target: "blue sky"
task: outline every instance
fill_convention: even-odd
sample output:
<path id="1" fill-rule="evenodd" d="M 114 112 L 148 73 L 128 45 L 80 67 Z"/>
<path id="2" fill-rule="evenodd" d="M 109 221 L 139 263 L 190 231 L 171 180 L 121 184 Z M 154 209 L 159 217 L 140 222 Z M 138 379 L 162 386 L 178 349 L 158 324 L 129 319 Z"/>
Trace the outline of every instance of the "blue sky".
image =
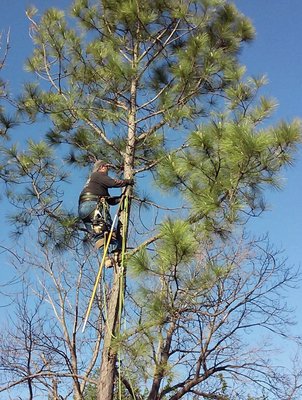
<path id="1" fill-rule="evenodd" d="M 263 93 L 278 99 L 279 106 L 272 119 L 272 123 L 281 119 L 288 121 L 297 117 L 302 117 L 302 47 L 301 43 L 302 33 L 302 0 L 236 0 L 236 4 L 240 10 L 252 20 L 257 32 L 256 39 L 242 51 L 241 60 L 247 67 L 249 74 L 256 75 L 267 74 L 269 82 Z M 294 166 L 283 172 L 283 191 L 273 192 L 267 192 L 267 199 L 271 205 L 271 210 L 257 220 L 253 220 L 253 229 L 260 234 L 268 232 L 272 241 L 278 247 L 284 248 L 284 255 L 288 257 L 288 263 L 299 265 L 302 259 L 302 248 L 301 244 L 302 230 L 302 214 L 301 210 L 302 188 L 301 182 L 302 158 L 301 148 Z M 34 0 L 30 2 L 21 0 L 0 0 L 0 31 L 4 36 L 10 27 L 11 32 L 10 49 L 5 70 L 1 75 L 3 79 L 8 79 L 12 89 L 16 94 L 27 77 L 23 69 L 24 60 L 31 52 L 31 42 L 28 32 L 29 23 L 25 15 L 25 8 L 33 3 L 40 11 L 50 6 L 64 8 L 72 2 L 68 0 Z M 7 235 L 9 229 L 2 222 L 0 244 Z M 290 296 L 290 301 L 294 304 L 299 305 L 299 296 L 296 292 Z M 1 220 L 4 220 L 7 210 L 2 207 L 0 214 Z M 301 321 L 300 330 L 302 326 L 302 317 L 299 308 L 297 313 Z"/>
<path id="2" fill-rule="evenodd" d="M 289 121 L 295 118 L 302 118 L 302 76 L 301 72 L 302 60 L 302 47 L 300 38 L 302 37 L 302 2 L 298 0 L 237 0 L 235 3 L 240 10 L 251 19 L 256 29 L 256 39 L 243 50 L 242 61 L 248 68 L 248 73 L 254 75 L 267 74 L 269 83 L 264 93 L 275 98 L 279 105 L 273 117 L 272 122 L 282 119 Z M 270 211 L 266 212 L 261 218 L 253 220 L 253 228 L 259 233 L 268 232 L 272 243 L 284 250 L 284 256 L 288 258 L 289 265 L 302 265 L 302 214 L 301 210 L 302 188 L 301 180 L 302 162 L 302 148 L 300 147 L 294 166 L 284 171 L 282 175 L 283 191 L 267 192 L 266 198 L 270 205 Z M 301 288 L 289 293 L 289 303 L 296 307 L 296 314 L 299 322 L 296 333 L 301 334 L 302 326 L 302 315 L 300 306 Z"/>
<path id="3" fill-rule="evenodd" d="M 273 117 L 272 122 L 282 119 L 289 121 L 295 118 L 302 118 L 302 76 L 301 72 L 302 58 L 302 48 L 300 39 L 302 35 L 302 2 L 298 0 L 287 1 L 283 0 L 254 0 L 250 1 L 244 0 L 239 0 L 235 3 L 243 13 L 251 18 L 257 31 L 256 39 L 252 44 L 246 47 L 242 54 L 242 60 L 247 66 L 250 75 L 267 74 L 269 83 L 264 92 L 277 99 L 279 106 Z M 294 166 L 283 172 L 283 190 L 266 194 L 272 209 L 254 224 L 260 229 L 269 231 L 273 242 L 281 245 L 292 263 L 300 264 L 302 259 L 302 248 L 301 244 L 302 222 L 301 204 L 302 188 L 301 181 L 302 155 L 301 148 Z"/>

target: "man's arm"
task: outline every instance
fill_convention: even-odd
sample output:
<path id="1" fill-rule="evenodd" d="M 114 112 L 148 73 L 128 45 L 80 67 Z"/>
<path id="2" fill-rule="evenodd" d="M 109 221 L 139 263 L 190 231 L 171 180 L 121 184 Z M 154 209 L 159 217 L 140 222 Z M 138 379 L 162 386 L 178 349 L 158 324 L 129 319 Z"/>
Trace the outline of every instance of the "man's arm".
<path id="1" fill-rule="evenodd" d="M 128 185 L 132 185 L 134 181 L 131 179 L 126 179 L 122 180 L 110 178 L 110 177 L 106 175 L 102 175 L 101 177 L 102 183 L 105 187 L 109 188 L 113 188 L 124 187 Z"/>

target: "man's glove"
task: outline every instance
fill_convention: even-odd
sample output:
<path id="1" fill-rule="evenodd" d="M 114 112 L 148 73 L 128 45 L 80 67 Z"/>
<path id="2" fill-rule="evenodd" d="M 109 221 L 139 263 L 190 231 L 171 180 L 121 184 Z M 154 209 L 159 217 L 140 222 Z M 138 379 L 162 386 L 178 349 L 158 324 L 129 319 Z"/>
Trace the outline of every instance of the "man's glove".
<path id="1" fill-rule="evenodd" d="M 111 196 L 113 197 L 109 197 L 107 200 L 107 203 L 111 206 L 117 205 L 120 201 L 122 196 Z"/>
<path id="2" fill-rule="evenodd" d="M 131 179 L 127 179 L 123 180 L 126 182 L 126 185 L 129 185 L 133 186 L 134 184 L 134 180 L 132 177 Z"/>

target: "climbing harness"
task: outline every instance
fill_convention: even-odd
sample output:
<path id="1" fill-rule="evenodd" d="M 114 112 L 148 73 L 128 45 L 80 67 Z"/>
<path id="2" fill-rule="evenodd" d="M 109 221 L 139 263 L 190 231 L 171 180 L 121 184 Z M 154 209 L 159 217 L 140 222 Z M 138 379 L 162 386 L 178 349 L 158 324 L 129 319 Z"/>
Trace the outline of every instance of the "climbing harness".
<path id="1" fill-rule="evenodd" d="M 109 208 L 109 204 L 110 198 L 106 197 L 101 197 L 97 195 L 94 195 L 90 193 L 85 193 L 80 196 L 79 202 L 82 203 L 86 201 L 94 201 L 97 203 L 96 207 L 90 214 L 83 218 L 83 222 L 90 225 L 91 231 L 96 235 L 103 235 L 105 231 L 109 231 L 112 224 Z"/>
<path id="2" fill-rule="evenodd" d="M 101 197 L 98 201 L 96 209 L 94 211 L 91 216 L 92 229 L 95 234 L 97 235 L 104 234 L 104 232 L 109 231 L 111 224 L 112 226 L 112 221 L 109 212 L 109 206 L 107 202 L 107 198 Z"/>
<path id="3" fill-rule="evenodd" d="M 82 329 L 82 334 L 84 331 L 91 311 L 92 306 L 97 290 L 98 284 L 100 279 L 107 255 L 107 254 L 112 237 L 115 224 L 119 214 L 121 206 L 124 200 L 125 195 L 123 195 L 120 201 L 119 206 L 114 217 L 108 237 L 105 242 L 104 245 L 104 249 L 102 258 L 98 272 L 96 277 L 95 282 L 90 300 L 87 309 Z M 122 244 L 122 254 L 125 250 L 125 245 L 123 246 Z M 123 259 L 123 253 L 122 255 L 122 261 Z M 123 240 L 124 242 L 124 237 Z"/>

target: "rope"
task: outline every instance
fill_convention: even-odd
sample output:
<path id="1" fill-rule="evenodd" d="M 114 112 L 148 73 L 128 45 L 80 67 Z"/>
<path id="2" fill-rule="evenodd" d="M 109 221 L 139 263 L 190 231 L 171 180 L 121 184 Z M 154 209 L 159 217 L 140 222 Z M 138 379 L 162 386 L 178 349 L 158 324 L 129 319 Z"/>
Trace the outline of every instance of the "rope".
<path id="1" fill-rule="evenodd" d="M 119 303 L 118 312 L 118 326 L 121 326 L 121 318 L 123 307 L 124 299 L 123 292 L 122 287 L 123 289 L 124 266 L 124 262 L 126 249 L 126 226 L 128 218 L 128 197 L 129 196 L 125 195 L 125 204 L 123 208 L 125 212 L 125 217 L 122 224 L 123 229 L 122 232 L 122 247 L 120 265 L 119 285 L 119 294 L 118 305 Z M 117 339 L 117 336 L 115 336 L 112 331 L 111 334 L 112 338 Z"/>
<path id="2" fill-rule="evenodd" d="M 115 223 L 119 213 L 122 202 L 123 204 L 123 199 L 124 195 L 123 195 L 116 213 L 112 224 L 108 238 L 108 239 L 104 245 L 104 250 L 103 255 L 95 282 L 90 300 L 87 309 L 82 329 L 82 334 L 84 331 L 91 311 L 92 306 L 97 290 L 98 284 L 100 279 L 107 254 L 114 228 Z"/>
<path id="3" fill-rule="evenodd" d="M 119 299 L 118 322 L 119 331 L 121 327 L 122 314 L 124 301 L 124 264 L 126 248 L 126 237 L 128 217 L 128 197 L 126 195 L 123 208 L 125 213 L 123 219 L 122 246 L 121 258 L 120 271 L 120 286 L 119 284 L 120 290 Z M 122 400 L 122 390 L 121 367 L 121 348 L 119 343 L 118 352 L 118 374 L 119 400 Z"/>
<path id="4" fill-rule="evenodd" d="M 120 274 L 120 285 L 119 308 L 118 315 L 119 323 L 118 325 L 120 329 L 122 325 L 121 321 L 124 301 L 124 264 L 126 249 L 126 245 L 127 227 L 129 214 L 128 209 L 129 205 L 128 204 L 129 199 L 127 195 L 125 198 L 124 211 L 125 211 L 123 223 L 122 242 L 122 247 L 120 269 L 121 273 Z M 121 347 L 119 343 L 118 350 L 118 389 L 118 394 L 119 400 L 122 400 L 122 384 L 121 371 L 122 367 L 121 362 Z M 129 383 L 135 400 L 137 399 L 135 394 L 135 390 L 132 384 L 130 376 Z M 124 323 L 126 326 L 126 319 Z"/>
<path id="5" fill-rule="evenodd" d="M 114 218 L 109 235 L 108 240 L 104 248 L 104 253 L 95 282 L 95 283 L 90 300 L 87 310 L 82 330 L 84 332 L 91 310 L 97 289 L 98 284 L 100 279 L 108 250 L 110 242 L 113 232 L 114 225 L 120 211 L 121 206 L 124 202 L 123 210 L 124 208 L 124 216 L 122 226 L 122 246 L 120 266 L 119 287 L 119 298 L 118 321 L 118 328 L 120 333 L 122 316 L 124 300 L 124 265 L 126 249 L 126 240 L 128 217 L 128 195 L 124 194 L 121 199 L 119 206 Z M 119 344 L 118 353 L 118 376 L 119 400 L 122 400 L 122 390 L 121 367 L 121 347 Z M 113 333 L 114 332 L 110 332 L 112 337 L 116 338 Z"/>

